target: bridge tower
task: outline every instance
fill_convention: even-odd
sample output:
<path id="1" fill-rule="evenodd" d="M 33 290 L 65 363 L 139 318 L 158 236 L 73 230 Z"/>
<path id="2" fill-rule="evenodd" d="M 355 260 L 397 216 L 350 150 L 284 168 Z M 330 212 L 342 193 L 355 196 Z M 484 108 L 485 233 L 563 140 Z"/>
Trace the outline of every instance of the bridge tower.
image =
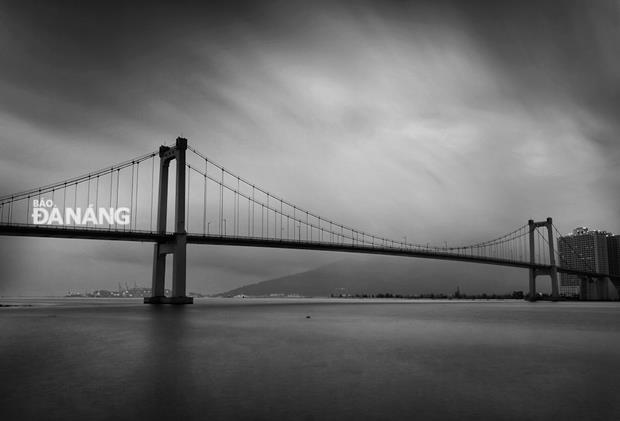
<path id="1" fill-rule="evenodd" d="M 157 232 L 161 235 L 166 235 L 168 179 L 170 161 L 176 158 L 175 219 L 175 227 L 172 240 L 158 241 L 154 246 L 152 289 L 152 296 L 143 298 L 145 303 L 154 304 L 193 304 L 193 297 L 186 297 L 186 253 L 187 235 L 185 227 L 185 175 L 187 139 L 178 137 L 175 146 L 169 147 L 161 146 L 159 151 L 160 163 L 159 188 L 157 208 Z M 172 297 L 165 297 L 165 267 L 167 254 L 173 254 L 172 287 Z"/>
<path id="2" fill-rule="evenodd" d="M 529 301 L 536 301 L 536 277 L 540 275 L 549 275 L 551 279 L 552 293 L 552 300 L 558 300 L 559 298 L 557 267 L 555 260 L 553 230 L 552 218 L 548 217 L 546 221 L 536 222 L 533 220 L 528 220 L 529 230 L 529 240 L 530 260 L 531 266 L 529 270 Z M 535 258 L 535 232 L 538 227 L 547 227 L 550 264 L 548 268 L 535 268 L 536 263 Z"/>

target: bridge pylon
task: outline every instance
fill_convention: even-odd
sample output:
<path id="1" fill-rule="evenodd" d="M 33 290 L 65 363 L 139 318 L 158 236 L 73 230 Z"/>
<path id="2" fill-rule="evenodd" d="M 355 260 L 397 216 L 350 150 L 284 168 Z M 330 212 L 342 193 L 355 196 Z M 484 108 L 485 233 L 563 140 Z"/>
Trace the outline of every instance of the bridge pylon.
<path id="1" fill-rule="evenodd" d="M 158 241 L 154 246 L 152 289 L 152 297 L 144 297 L 144 303 L 155 304 L 193 304 L 193 297 L 186 297 L 186 256 L 187 234 L 185 227 L 185 184 L 187 139 L 178 137 L 175 146 L 169 147 L 161 146 L 159 152 L 160 162 L 159 185 L 157 208 L 157 232 L 162 235 L 166 235 L 168 179 L 170 161 L 176 158 L 175 219 L 175 228 L 172 240 L 162 242 Z M 167 254 L 173 254 L 172 287 L 172 297 L 165 297 L 165 270 Z"/>
<path id="2" fill-rule="evenodd" d="M 529 270 L 529 301 L 536 301 L 536 277 L 540 275 L 548 275 L 551 279 L 552 292 L 551 296 L 554 301 L 559 300 L 558 277 L 558 268 L 555 259 L 552 217 L 548 217 L 545 221 L 536 222 L 533 220 L 528 220 L 529 230 L 529 240 L 530 260 L 531 266 Z M 535 251 L 535 232 L 538 227 L 546 227 L 548 237 L 547 241 L 549 249 L 549 255 L 550 263 L 548 268 L 536 268 Z"/>

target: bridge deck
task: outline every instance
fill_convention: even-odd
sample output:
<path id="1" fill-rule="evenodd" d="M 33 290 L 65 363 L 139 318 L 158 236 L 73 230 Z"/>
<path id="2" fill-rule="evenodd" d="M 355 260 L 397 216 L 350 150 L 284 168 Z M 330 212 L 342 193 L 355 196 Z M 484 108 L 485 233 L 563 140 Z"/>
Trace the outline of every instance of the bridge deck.
<path id="1" fill-rule="evenodd" d="M 211 235 L 199 235 L 189 233 L 187 237 L 187 244 L 227 245 L 232 246 L 277 248 L 372 254 L 456 261 L 531 269 L 550 269 L 550 265 L 535 264 L 519 261 L 420 249 L 411 249 L 392 247 L 331 243 L 315 241 L 298 241 L 273 239 L 254 237 L 242 237 Z M 174 240 L 173 233 L 162 234 L 150 231 L 123 230 L 61 226 L 2 224 L 0 228 L 0 235 L 30 237 L 46 237 L 101 240 L 163 243 Z M 580 276 L 601 277 L 610 277 L 619 282 L 620 276 L 588 272 L 572 269 L 558 267 L 558 272 L 568 273 Z"/>

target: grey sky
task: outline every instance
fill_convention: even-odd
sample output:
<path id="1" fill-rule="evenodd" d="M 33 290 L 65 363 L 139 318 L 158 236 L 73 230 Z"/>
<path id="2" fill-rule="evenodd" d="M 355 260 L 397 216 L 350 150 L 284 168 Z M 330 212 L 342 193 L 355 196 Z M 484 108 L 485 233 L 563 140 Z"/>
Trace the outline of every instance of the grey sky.
<path id="1" fill-rule="evenodd" d="M 235 172 L 302 207 L 364 230 L 422 243 L 466 243 L 494 237 L 535 219 L 551 216 L 564 232 L 580 224 L 620 232 L 620 53 L 620 4 L 616 1 L 578 2 L 280 2 L 220 2 L 206 6 L 145 4 L 140 6 L 44 4 L 9 3 L 0 7 L 0 194 L 6 194 L 77 175 L 148 152 L 182 134 L 198 149 Z M 44 270 L 26 266 L 24 256 L 45 256 L 52 268 L 48 275 L 65 285 L 95 285 L 103 277 L 88 277 L 90 259 L 108 278 L 150 281 L 150 246 L 22 239 L 1 238 L 3 292 L 39 290 Z M 192 251 L 195 277 L 208 270 L 209 280 L 192 283 L 190 289 L 211 291 L 308 268 L 342 257 L 322 254 L 204 247 Z M 57 268 L 52 261 L 71 261 L 71 271 Z"/>

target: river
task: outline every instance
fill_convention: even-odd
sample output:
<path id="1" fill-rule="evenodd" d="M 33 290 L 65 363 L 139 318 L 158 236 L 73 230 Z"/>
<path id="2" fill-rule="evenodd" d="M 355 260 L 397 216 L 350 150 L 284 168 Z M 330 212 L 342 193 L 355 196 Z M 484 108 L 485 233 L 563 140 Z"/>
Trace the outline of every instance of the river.
<path id="1" fill-rule="evenodd" d="M 489 301 L 429 301 L 305 299 L 200 299 L 188 306 L 151 306 L 129 299 L 70 299 L 0 299 L 0 303 L 15 305 L 0 308 L 0 418 L 4 420 L 41 419 L 74 420 L 135 419 L 265 419 L 340 420 L 347 419 L 526 420 L 616 420 L 620 418 L 620 303 Z"/>

